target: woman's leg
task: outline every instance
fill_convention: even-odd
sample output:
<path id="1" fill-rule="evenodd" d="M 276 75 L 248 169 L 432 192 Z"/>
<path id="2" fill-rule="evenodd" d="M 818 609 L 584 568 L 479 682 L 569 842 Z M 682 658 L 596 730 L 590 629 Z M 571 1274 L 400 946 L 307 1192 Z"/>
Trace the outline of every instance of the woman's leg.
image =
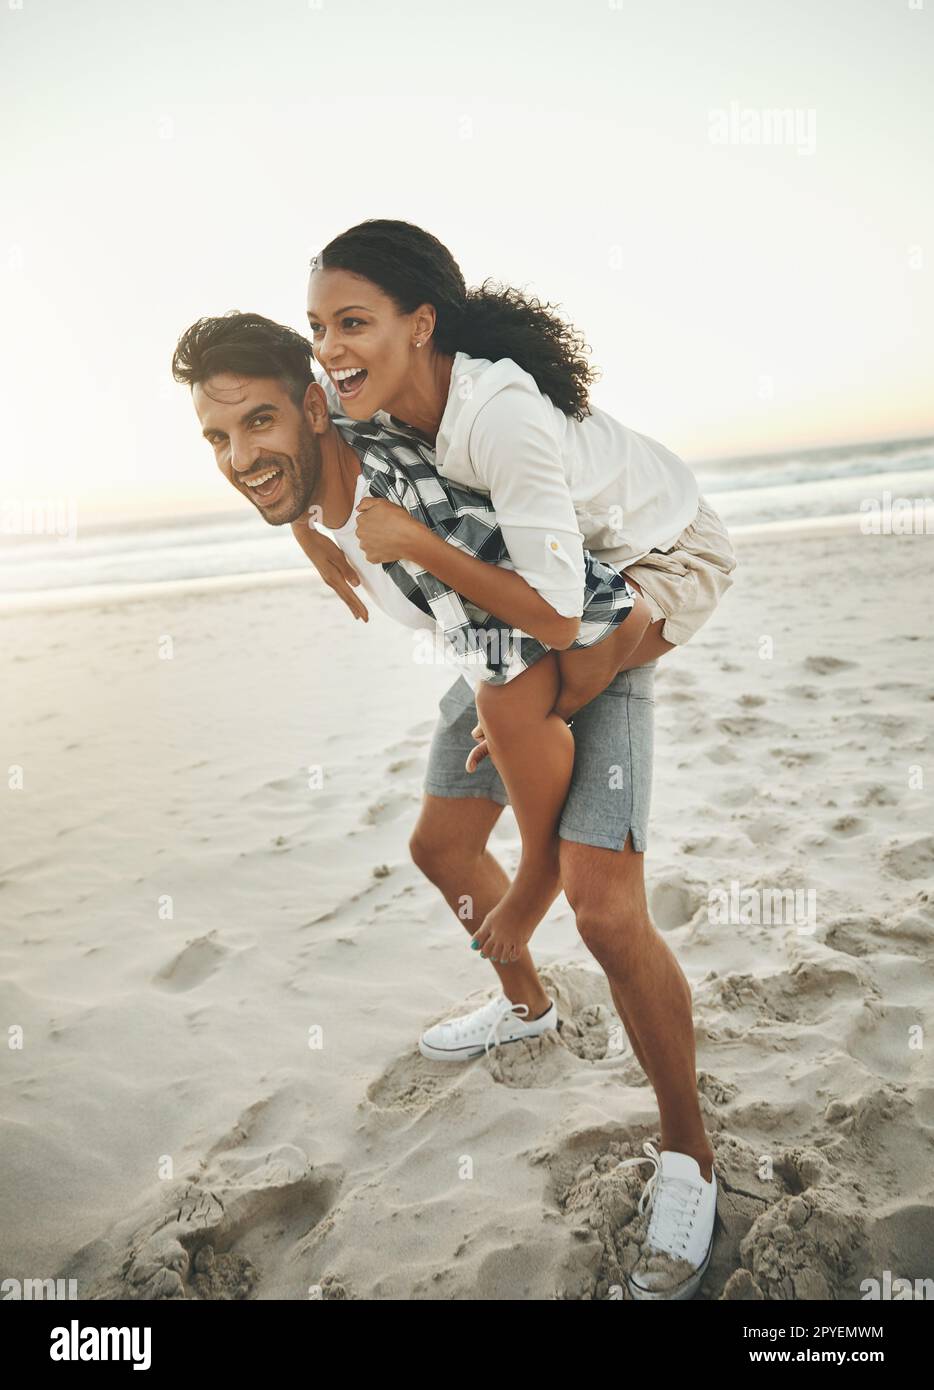
<path id="1" fill-rule="evenodd" d="M 650 621 L 651 612 L 643 596 L 641 586 L 627 574 L 626 579 L 638 596 L 632 611 L 625 621 L 603 641 L 589 648 L 563 651 L 558 655 L 562 682 L 557 711 L 566 720 L 602 692 L 619 673 L 651 662 L 674 648 L 675 644 L 662 637 L 661 632 L 666 620 Z"/>
<path id="2" fill-rule="evenodd" d="M 566 719 L 606 689 L 627 661 L 631 662 L 650 625 L 651 609 L 638 591 L 633 606 L 626 618 L 599 642 L 588 647 L 563 650 L 558 655 L 561 686 L 557 712 Z"/>
<path id="3" fill-rule="evenodd" d="M 620 671 L 631 669 L 655 660 L 677 646 L 660 635 L 667 619 L 663 618 L 648 624 L 640 640 L 619 667 Z M 643 592 L 641 587 L 629 574 L 623 573 L 630 587 L 642 598 Z"/>
<path id="4" fill-rule="evenodd" d="M 585 704 L 599 695 L 619 672 L 635 668 L 655 660 L 677 646 L 660 635 L 666 619 L 661 619 L 649 624 L 628 656 L 624 658 L 618 666 L 609 663 L 606 671 L 601 671 L 595 681 L 591 681 L 588 688 L 574 690 L 562 684 L 557 709 L 563 719 L 569 719 Z M 474 729 L 474 737 L 478 740 L 476 748 L 472 750 L 467 761 L 467 770 L 473 772 L 490 752 L 481 723 Z M 565 675 L 562 660 L 566 653 L 559 653 L 559 668 Z M 598 653 L 603 643 L 586 650 Z M 572 672 L 572 687 L 578 680 L 578 673 Z M 630 579 L 629 583 L 641 593 L 634 581 Z"/>
<path id="5" fill-rule="evenodd" d="M 660 635 L 666 620 L 663 618 L 651 624 L 637 646 L 628 658 L 623 661 L 618 670 L 625 671 L 646 664 L 674 649 L 677 644 L 672 643 Z"/>
<path id="6" fill-rule="evenodd" d="M 521 836 L 521 858 L 514 880 L 499 903 L 489 912 L 475 938 L 483 958 L 506 962 L 516 960 L 555 897 L 560 883 L 558 825 L 570 784 L 574 758 L 573 737 L 564 720 L 552 713 L 560 684 L 556 652 L 549 652 L 522 674 L 500 687 L 482 683 L 476 694 L 477 709 L 491 756 L 509 795 Z"/>

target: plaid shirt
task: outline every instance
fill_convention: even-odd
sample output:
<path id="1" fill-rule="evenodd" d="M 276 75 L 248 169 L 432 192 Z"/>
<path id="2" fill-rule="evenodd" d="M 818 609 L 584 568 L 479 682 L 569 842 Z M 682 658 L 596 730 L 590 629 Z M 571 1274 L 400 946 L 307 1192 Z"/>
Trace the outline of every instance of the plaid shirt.
<path id="1" fill-rule="evenodd" d="M 358 456 L 370 494 L 406 508 L 412 516 L 464 552 L 494 566 L 509 558 L 490 496 L 451 482 L 437 473 L 433 448 L 413 434 L 388 429 L 377 420 L 359 421 L 333 414 L 331 421 Z M 445 640 L 458 658 L 478 667 L 481 678 L 495 684 L 504 683 L 548 653 L 548 646 L 479 607 L 411 560 L 398 560 L 381 565 L 405 596 L 423 612 L 435 617 Z M 584 551 L 585 582 L 580 630 L 570 649 L 590 646 L 603 640 L 631 611 L 635 595 L 618 572 Z"/>

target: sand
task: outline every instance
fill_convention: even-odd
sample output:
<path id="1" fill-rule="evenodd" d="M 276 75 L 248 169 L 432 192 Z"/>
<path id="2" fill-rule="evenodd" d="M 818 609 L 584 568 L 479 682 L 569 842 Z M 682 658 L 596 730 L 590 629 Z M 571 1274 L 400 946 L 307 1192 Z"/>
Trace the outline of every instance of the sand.
<path id="1" fill-rule="evenodd" d="M 426 1061 L 416 1050 L 421 1031 L 490 997 L 496 976 L 407 854 L 437 702 L 456 672 L 412 663 L 410 636 L 375 611 L 367 627 L 350 617 L 312 573 L 284 582 L 194 587 L 0 617 L 5 659 L 2 723 L 6 790 L 0 877 L 2 1015 L 8 1039 L 0 1082 L 0 1279 L 76 1278 L 78 1298 L 627 1299 L 623 1278 L 639 1252 L 638 1198 L 652 1168 L 614 1168 L 660 1134 L 653 1094 L 620 1032 L 605 981 L 561 896 L 531 943 L 561 1017 L 560 1030 L 462 1066 Z M 864 537 L 836 532 L 739 536 L 736 583 L 707 627 L 658 666 L 656 775 L 646 868 L 652 914 L 694 988 L 699 1087 L 719 1173 L 718 1236 L 699 1299 L 859 1299 L 862 1280 L 929 1276 L 934 1245 L 934 1086 L 929 1047 L 934 920 L 934 664 L 929 537 Z M 711 920 L 709 892 L 814 891 L 810 921 Z M 516 823 L 507 809 L 490 843 L 508 870 L 517 863 Z"/>

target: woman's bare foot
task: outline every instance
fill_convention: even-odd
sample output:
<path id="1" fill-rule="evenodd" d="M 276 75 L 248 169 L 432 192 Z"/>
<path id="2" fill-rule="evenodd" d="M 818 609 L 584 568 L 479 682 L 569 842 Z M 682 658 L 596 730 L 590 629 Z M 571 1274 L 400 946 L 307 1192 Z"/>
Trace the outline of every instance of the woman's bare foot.
<path id="1" fill-rule="evenodd" d="M 551 863 L 537 868 L 531 864 L 521 865 L 514 880 L 501 900 L 486 916 L 472 939 L 472 946 L 483 958 L 509 965 L 517 959 L 561 889 L 557 843 Z"/>

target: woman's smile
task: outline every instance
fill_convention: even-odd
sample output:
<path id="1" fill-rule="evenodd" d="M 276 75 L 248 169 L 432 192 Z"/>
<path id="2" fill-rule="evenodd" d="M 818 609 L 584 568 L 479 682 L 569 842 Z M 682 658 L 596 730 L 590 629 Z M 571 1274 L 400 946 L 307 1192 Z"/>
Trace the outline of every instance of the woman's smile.
<path id="1" fill-rule="evenodd" d="M 368 376 L 367 370 L 362 368 L 346 368 L 331 370 L 330 375 L 335 384 L 342 399 L 351 399 L 359 394 Z"/>

